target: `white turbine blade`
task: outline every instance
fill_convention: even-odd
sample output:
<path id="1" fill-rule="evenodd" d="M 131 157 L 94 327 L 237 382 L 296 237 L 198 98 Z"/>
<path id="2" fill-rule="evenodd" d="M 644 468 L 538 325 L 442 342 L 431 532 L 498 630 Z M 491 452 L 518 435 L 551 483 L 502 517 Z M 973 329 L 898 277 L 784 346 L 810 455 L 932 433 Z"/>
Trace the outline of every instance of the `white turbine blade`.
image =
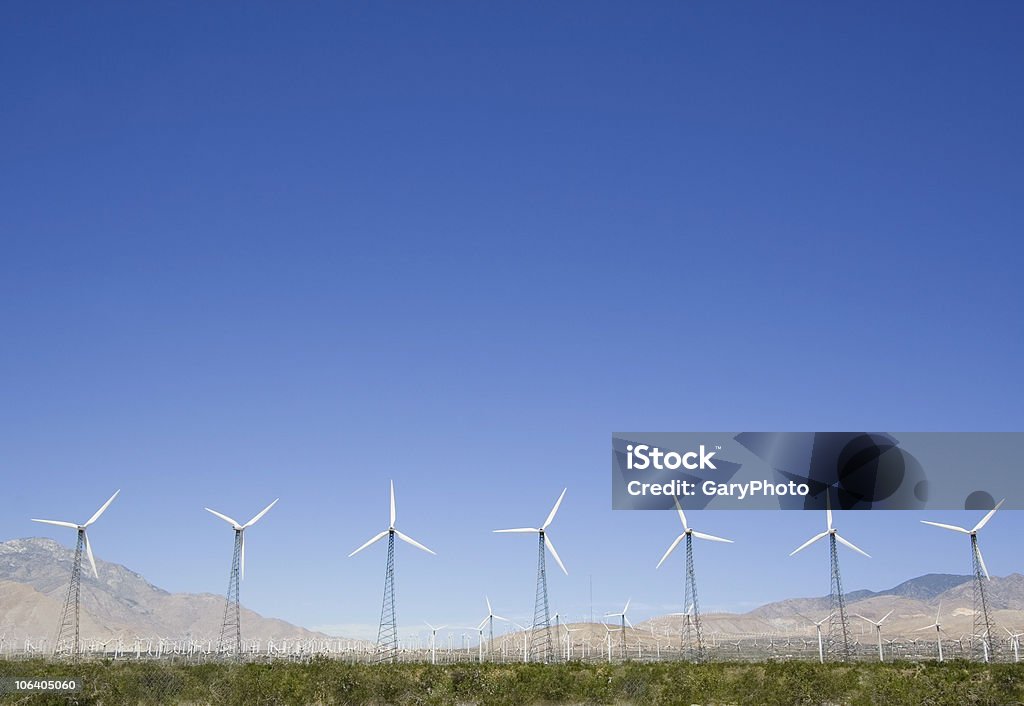
<path id="1" fill-rule="evenodd" d="M 622 610 L 622 615 L 625 616 L 625 615 L 628 611 L 629 606 L 631 602 L 631 598 L 632 597 L 628 598 L 623 611 Z"/>
<path id="2" fill-rule="evenodd" d="M 437 555 L 434 551 L 414 540 L 410 537 L 396 530 L 395 529 L 395 533 L 399 538 L 413 546 L 433 555 Z"/>
<path id="3" fill-rule="evenodd" d="M 673 496 L 673 499 L 684 530 L 688 531 L 689 529 L 685 515 L 678 500 L 678 496 Z"/>
<path id="4" fill-rule="evenodd" d="M 501 616 L 497 615 L 493 615 L 490 617 L 492 617 L 496 620 L 507 622 L 511 622 L 510 620 Z"/>
<path id="5" fill-rule="evenodd" d="M 622 613 L 608 613 L 604 614 L 604 617 L 617 617 L 622 616 Z"/>
<path id="6" fill-rule="evenodd" d="M 956 526 L 940 523 L 928 521 L 920 521 L 925 524 L 942 528 L 949 530 L 967 534 L 971 533 L 964 528 Z"/>
<path id="7" fill-rule="evenodd" d="M 243 530 L 240 530 L 240 579 L 244 581 L 245 569 L 245 550 L 244 527 Z"/>
<path id="8" fill-rule="evenodd" d="M 937 626 L 939 623 L 939 618 L 941 610 L 941 600 L 940 600 L 938 605 L 936 614 L 935 623 Z"/>
<path id="9" fill-rule="evenodd" d="M 100 517 L 119 494 L 120 490 L 118 489 L 96 512 L 83 526 L 87 527 L 96 521 Z"/>
<path id="10" fill-rule="evenodd" d="M 668 557 L 674 550 L 685 536 L 685 534 L 682 534 L 677 537 L 669 547 L 661 559 L 657 564 L 656 569 L 660 568 L 660 567 Z"/>
<path id="11" fill-rule="evenodd" d="M 554 518 L 568 488 L 564 488 L 543 525 L 542 524 L 541 529 L 546 529 L 550 525 Z"/>
<path id="12" fill-rule="evenodd" d="M 514 528 L 512 529 L 503 529 L 493 530 L 494 533 L 534 533 L 540 530 L 537 528 Z"/>
<path id="13" fill-rule="evenodd" d="M 61 521 L 57 521 L 44 519 L 34 519 L 34 517 L 31 521 L 39 523 L 43 523 L 53 525 L 75 529 L 77 530 L 79 526 L 73 523 Z"/>
<path id="14" fill-rule="evenodd" d="M 424 621 L 424 624 L 428 626 L 431 630 L 435 631 L 439 628 L 436 628 L 433 626 L 428 622 Z"/>
<path id="15" fill-rule="evenodd" d="M 913 631 L 919 631 L 930 630 L 930 629 L 938 627 L 936 624 L 933 624 L 928 626 L 916 629 Z"/>
<path id="16" fill-rule="evenodd" d="M 628 618 L 624 614 L 623 616 L 624 620 L 627 625 L 631 628 L 635 629 L 633 625 Z"/>
<path id="17" fill-rule="evenodd" d="M 881 625 L 894 611 L 894 609 L 889 611 L 885 616 L 878 621 L 878 624 Z"/>
<path id="18" fill-rule="evenodd" d="M 838 541 L 849 548 L 854 550 L 866 557 L 871 559 L 870 555 L 865 552 L 853 544 L 836 533 L 835 536 Z"/>
<path id="19" fill-rule="evenodd" d="M 544 537 L 545 544 L 548 549 L 565 575 L 568 575 L 568 572 L 554 547 L 552 542 L 546 533 Z"/>
<path id="20" fill-rule="evenodd" d="M 708 534 L 696 531 L 693 531 L 692 534 L 694 537 L 706 540 L 718 542 L 729 543 L 733 543 L 733 540 L 722 538 Z"/>
<path id="21" fill-rule="evenodd" d="M 972 531 L 977 531 L 984 527 L 985 525 L 992 517 L 1005 501 L 1005 497 L 1004 499 L 999 501 L 993 509 L 987 513 L 979 523 L 974 527 Z"/>
<path id="22" fill-rule="evenodd" d="M 833 519 L 830 503 L 829 496 L 827 496 L 827 505 L 826 509 L 827 517 L 827 527 L 829 531 L 832 529 L 832 525 Z"/>
<path id="23" fill-rule="evenodd" d="M 480 630 L 483 628 L 483 627 L 487 622 L 490 617 L 491 616 L 487 616 L 477 625 L 475 629 Z"/>
<path id="24" fill-rule="evenodd" d="M 815 542 L 827 536 L 828 532 L 823 532 L 816 535 L 796 549 L 789 555 L 792 556 L 801 551 Z"/>
<path id="25" fill-rule="evenodd" d="M 203 508 L 212 514 L 218 517 L 232 525 L 236 529 L 240 529 L 241 525 L 233 519 L 223 514 L 209 508 Z"/>
<path id="26" fill-rule="evenodd" d="M 489 596 L 488 598 L 485 594 L 485 599 L 487 606 L 488 612 L 488 616 L 493 615 L 493 612 L 492 607 L 489 601 Z"/>
<path id="27" fill-rule="evenodd" d="M 94 577 L 98 579 L 98 573 L 90 542 L 88 537 L 87 532 L 83 531 L 83 537 L 87 556 L 94 573 Z"/>
<path id="28" fill-rule="evenodd" d="M 259 520 L 277 503 L 279 499 L 276 499 L 255 516 L 248 522 L 243 526 L 244 529 L 253 525 Z"/>
<path id="29" fill-rule="evenodd" d="M 388 534 L 388 530 L 385 530 L 376 535 L 364 544 L 347 556 L 351 557 L 378 541 Z"/>
<path id="30" fill-rule="evenodd" d="M 872 625 L 876 625 L 877 624 L 873 621 L 867 618 L 866 617 L 856 613 L 852 613 L 857 617 L 859 617 L 864 620 L 872 624 Z"/>
<path id="31" fill-rule="evenodd" d="M 981 553 L 980 548 L 976 544 L 976 549 L 979 562 L 984 572 L 987 579 L 991 580 L 990 576 Z"/>
<path id="32" fill-rule="evenodd" d="M 394 484 L 392 479 L 390 485 L 390 523 L 389 527 L 394 527 L 396 519 L 396 510 L 394 488 Z"/>

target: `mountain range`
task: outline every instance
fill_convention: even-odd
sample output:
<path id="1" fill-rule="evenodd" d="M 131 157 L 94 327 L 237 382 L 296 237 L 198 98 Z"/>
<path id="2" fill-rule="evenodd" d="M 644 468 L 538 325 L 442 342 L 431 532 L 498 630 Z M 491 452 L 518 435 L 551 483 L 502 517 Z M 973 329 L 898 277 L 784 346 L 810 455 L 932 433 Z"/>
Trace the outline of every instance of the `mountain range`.
<path id="1" fill-rule="evenodd" d="M 142 576 L 123 566 L 97 559 L 99 579 L 82 567 L 81 628 L 82 637 L 99 639 L 142 636 L 191 637 L 201 641 L 218 637 L 225 603 L 222 595 L 170 593 L 147 582 Z M 57 627 L 75 552 L 50 539 L 30 538 L 0 542 L 0 634 L 10 639 L 49 636 Z M 972 577 L 964 575 L 930 574 L 908 580 L 885 591 L 856 590 L 847 594 L 848 614 L 855 634 L 870 632 L 871 626 L 857 614 L 876 620 L 893 610 L 883 629 L 888 635 L 923 636 L 919 629 L 934 623 L 937 610 L 945 632 L 956 635 L 972 632 Z M 830 612 L 828 596 L 789 599 L 764 605 L 745 613 L 703 613 L 704 632 L 726 635 L 791 634 L 814 632 L 811 620 L 820 620 Z M 987 586 L 988 601 L 996 624 L 1016 630 L 1024 626 L 1024 575 L 1015 574 L 1005 577 L 993 577 Z M 328 639 L 328 636 L 277 619 L 265 617 L 243 608 L 242 617 L 244 633 L 266 639 Z M 637 625 L 637 631 L 672 631 L 682 624 L 680 616 L 659 616 Z M 602 637 L 604 630 L 598 626 L 591 626 Z"/>

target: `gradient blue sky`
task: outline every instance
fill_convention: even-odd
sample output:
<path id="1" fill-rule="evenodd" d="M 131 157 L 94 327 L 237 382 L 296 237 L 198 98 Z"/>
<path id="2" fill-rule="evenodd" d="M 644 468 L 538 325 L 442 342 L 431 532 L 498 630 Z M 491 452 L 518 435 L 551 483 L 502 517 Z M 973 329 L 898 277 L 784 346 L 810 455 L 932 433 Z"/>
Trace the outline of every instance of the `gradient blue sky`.
<path id="1" fill-rule="evenodd" d="M 608 445 L 613 430 L 1021 430 L 1021 284 L 1024 158 L 1020 3 L 646 3 L 247 3 L 243 5 L 11 2 L 0 7 L 0 471 L 4 479 L 0 537 L 72 536 L 29 523 L 31 515 L 84 520 L 117 487 L 124 492 L 92 534 L 98 556 L 127 565 L 168 591 L 224 591 L 232 536 L 204 504 L 245 520 L 277 495 L 282 501 L 249 535 L 244 603 L 303 625 L 375 633 L 385 556 L 381 545 L 351 560 L 344 556 L 387 523 L 387 479 L 396 479 L 400 528 L 439 552 L 436 558 L 400 546 L 397 591 L 403 636 L 421 622 L 476 623 L 487 592 L 502 615 L 532 615 L 535 545 L 526 537 L 491 535 L 491 528 L 540 523 L 563 486 L 570 488 L 551 534 L 571 573 L 551 579 L 553 608 L 577 617 L 589 610 L 588 580 L 593 575 L 595 611 L 615 610 L 632 595 L 635 619 L 680 606 L 682 561 L 653 570 L 678 528 L 673 514 L 610 511 Z M 694 526 L 737 539 L 736 545 L 698 547 L 703 607 L 738 610 L 778 598 L 828 591 L 825 549 L 785 558 L 823 522 L 817 514 L 704 512 L 692 516 Z M 967 543 L 919 524 L 915 513 L 841 514 L 839 526 L 876 558 L 843 557 L 847 587 L 882 589 L 921 573 L 967 571 Z M 981 541 L 993 574 L 1022 570 L 1015 544 L 1024 516 L 999 514 Z M 969 523 L 967 513 L 941 513 L 933 519 Z"/>

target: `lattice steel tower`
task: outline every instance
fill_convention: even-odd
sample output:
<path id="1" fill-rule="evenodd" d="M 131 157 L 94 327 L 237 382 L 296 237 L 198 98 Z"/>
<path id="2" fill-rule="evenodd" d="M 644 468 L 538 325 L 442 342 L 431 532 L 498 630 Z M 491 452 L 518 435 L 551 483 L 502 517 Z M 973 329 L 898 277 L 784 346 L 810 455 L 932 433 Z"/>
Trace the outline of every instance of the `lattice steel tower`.
<path id="1" fill-rule="evenodd" d="M 393 480 L 390 484 L 390 519 L 388 529 L 380 532 L 350 554 L 350 558 L 386 536 L 388 537 L 388 551 L 384 590 L 375 658 L 376 662 L 395 662 L 398 657 L 398 639 L 395 600 L 394 565 L 395 561 L 395 541 L 396 537 L 417 548 L 433 555 L 433 551 L 399 531 L 395 528 L 396 512 L 394 485 Z"/>
<path id="2" fill-rule="evenodd" d="M 217 648 L 219 654 L 237 657 L 241 655 L 240 604 L 239 600 L 240 586 L 240 566 L 242 550 L 243 533 L 241 529 L 236 529 L 232 562 L 227 590 L 223 620 Z"/>
<path id="3" fill-rule="evenodd" d="M 547 587 L 545 537 L 544 529 L 539 529 L 539 536 L 537 572 L 537 580 L 535 594 L 535 609 L 528 656 L 528 660 L 547 662 L 551 661 L 553 654 L 552 642 L 550 632 L 550 618 Z"/>
<path id="4" fill-rule="evenodd" d="M 394 564 L 395 534 L 392 529 L 388 534 L 388 550 L 382 608 L 377 640 L 377 651 L 375 657 L 376 662 L 392 662 L 398 659 L 398 638 L 395 605 Z"/>
<path id="5" fill-rule="evenodd" d="M 849 624 L 838 559 L 836 536 L 834 532 L 829 535 L 831 572 L 830 608 L 831 612 L 827 636 L 827 653 L 831 659 L 846 661 L 852 656 L 852 651 L 849 636 Z"/>
<path id="6" fill-rule="evenodd" d="M 103 514 L 120 492 L 118 489 L 85 523 L 79 524 L 68 522 L 33 518 L 31 521 L 74 529 L 78 533 L 70 581 L 54 646 L 54 655 L 58 657 L 67 657 L 77 661 L 80 654 L 80 614 L 81 568 L 83 549 L 90 563 L 94 576 L 98 579 L 98 573 L 87 530 Z"/>
<path id="7" fill-rule="evenodd" d="M 77 542 L 72 567 L 71 578 L 62 613 L 61 621 L 54 644 L 54 657 L 78 659 L 80 651 L 80 597 L 81 565 L 85 533 L 84 529 L 79 529 L 77 533 Z"/>
<path id="8" fill-rule="evenodd" d="M 550 631 L 550 619 L 547 584 L 545 547 L 550 552 L 566 576 L 567 572 L 546 531 L 556 515 L 567 489 L 563 490 L 544 523 L 538 528 L 521 528 L 493 530 L 497 533 L 538 533 L 538 548 L 537 579 L 535 593 L 535 611 L 527 659 L 545 662 L 551 661 L 555 657 Z"/>

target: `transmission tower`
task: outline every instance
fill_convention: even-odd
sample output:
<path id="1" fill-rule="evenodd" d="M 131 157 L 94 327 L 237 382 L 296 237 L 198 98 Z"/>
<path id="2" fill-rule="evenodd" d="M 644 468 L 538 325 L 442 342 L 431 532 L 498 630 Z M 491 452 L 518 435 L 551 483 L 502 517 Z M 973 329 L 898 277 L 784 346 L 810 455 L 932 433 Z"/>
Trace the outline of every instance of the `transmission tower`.
<path id="1" fill-rule="evenodd" d="M 54 657 L 78 659 L 80 652 L 80 590 L 82 554 L 85 542 L 85 529 L 79 529 L 77 533 L 77 542 L 73 562 L 70 582 L 54 647 Z"/>
<path id="2" fill-rule="evenodd" d="M 385 581 L 381 617 L 379 626 L 375 659 L 376 663 L 395 662 L 398 656 L 397 629 L 395 606 L 394 569 L 395 529 L 390 529 L 388 535 L 388 549 Z"/>
<path id="3" fill-rule="evenodd" d="M 535 610 L 530 640 L 529 659 L 544 662 L 550 662 L 553 651 L 550 630 L 550 618 L 548 600 L 545 555 L 545 537 L 544 530 L 540 528 L 539 533 L 537 579 L 535 598 Z"/>
<path id="4" fill-rule="evenodd" d="M 241 655 L 240 608 L 239 596 L 240 592 L 240 575 L 241 559 L 243 548 L 243 529 L 236 529 L 235 534 L 233 556 L 226 595 L 225 608 L 221 631 L 218 642 L 218 653 L 222 655 L 228 655 L 238 659 Z"/>
<path id="5" fill-rule="evenodd" d="M 851 657 L 851 649 L 849 637 L 849 624 L 846 611 L 845 597 L 843 591 L 839 567 L 836 537 L 835 533 L 829 533 L 831 565 L 831 586 L 830 599 L 831 615 L 829 619 L 829 625 L 827 643 L 827 650 L 830 657 L 835 660 L 846 661 Z"/>
<path id="6" fill-rule="evenodd" d="M 988 579 L 984 569 L 976 534 L 971 533 L 973 587 L 973 633 L 976 639 L 971 641 L 974 648 L 974 656 L 985 661 L 994 660 L 997 640 L 991 640 L 995 627 L 989 611 L 985 588 L 985 584 Z"/>
<path id="7" fill-rule="evenodd" d="M 684 647 L 691 661 L 699 662 L 705 659 L 705 649 L 702 630 L 693 559 L 692 546 L 692 533 L 687 532 L 686 537 L 686 574 L 683 606 L 691 606 L 692 616 L 687 617 L 684 627 Z"/>

